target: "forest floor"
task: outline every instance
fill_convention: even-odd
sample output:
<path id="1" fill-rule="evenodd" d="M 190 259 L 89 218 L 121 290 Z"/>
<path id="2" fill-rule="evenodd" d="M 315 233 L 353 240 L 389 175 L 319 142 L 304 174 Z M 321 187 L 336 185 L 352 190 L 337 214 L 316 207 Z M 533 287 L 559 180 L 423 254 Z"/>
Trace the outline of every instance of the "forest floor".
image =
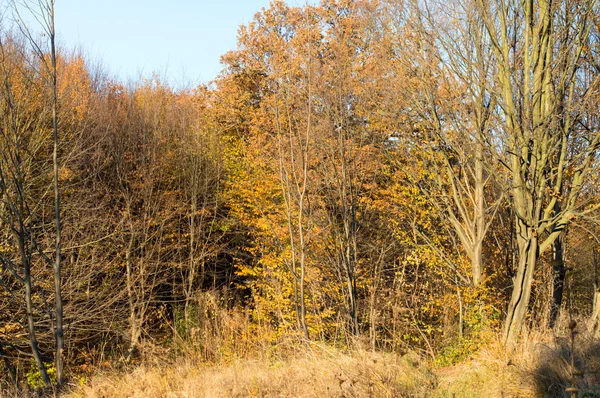
<path id="1" fill-rule="evenodd" d="M 95 375 L 67 395 L 71 398 L 78 397 L 171 397 L 175 398 L 202 397 L 435 397 L 565 397 L 564 388 L 571 385 L 570 354 L 568 341 L 564 339 L 531 338 L 517 348 L 509 352 L 497 344 L 490 344 L 471 356 L 449 366 L 441 367 L 413 353 L 402 355 L 357 350 L 347 353 L 322 347 L 305 354 L 279 359 L 233 361 L 227 364 L 210 366 L 183 359 L 167 365 L 158 363 L 144 365 L 125 373 L 112 372 Z M 600 368 L 600 347 L 583 339 L 576 350 L 576 366 L 584 370 L 584 376 L 577 378 L 576 383 L 584 397 L 600 397 L 600 384 L 596 370 Z"/>

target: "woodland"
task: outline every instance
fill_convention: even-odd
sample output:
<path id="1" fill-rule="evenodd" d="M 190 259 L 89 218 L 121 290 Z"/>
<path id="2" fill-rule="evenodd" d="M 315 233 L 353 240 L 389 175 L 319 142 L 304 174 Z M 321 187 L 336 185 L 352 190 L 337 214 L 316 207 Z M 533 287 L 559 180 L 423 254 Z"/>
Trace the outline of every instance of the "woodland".
<path id="1" fill-rule="evenodd" d="M 147 361 L 193 358 L 202 366 L 229 363 L 242 358 L 270 358 L 319 349 L 368 352 L 404 357 L 413 355 L 433 369 L 460 365 L 491 345 L 508 358 L 535 335 L 544 337 L 570 368 L 570 377 L 560 389 L 575 385 L 600 386 L 598 380 L 573 381 L 576 370 L 593 373 L 588 365 L 599 357 L 600 319 L 600 158 L 600 13 L 598 0 L 322 0 L 319 5 L 291 6 L 276 0 L 239 28 L 237 48 L 221 56 L 223 70 L 214 81 L 189 88 L 172 88 L 161 76 L 124 83 L 87 58 L 84 52 L 56 46 L 54 0 L 8 1 L 0 27 L 0 266 L 0 394 L 59 394 L 105 371 L 128 372 Z M 584 339 L 591 348 L 583 361 L 572 348 Z M 403 396 L 400 392 L 363 394 L 355 391 L 336 396 Z"/>

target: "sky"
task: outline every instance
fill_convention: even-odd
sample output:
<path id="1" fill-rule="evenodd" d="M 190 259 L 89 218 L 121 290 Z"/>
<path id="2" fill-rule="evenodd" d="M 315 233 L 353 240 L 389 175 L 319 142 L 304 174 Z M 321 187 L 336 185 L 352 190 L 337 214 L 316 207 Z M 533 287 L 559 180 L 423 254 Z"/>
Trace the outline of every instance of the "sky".
<path id="1" fill-rule="evenodd" d="M 269 5 L 269 0 L 104 0 L 100 1 L 84 0 L 55 0 L 55 22 L 59 44 L 68 48 L 81 48 L 92 60 L 99 61 L 113 75 L 124 81 L 150 76 L 155 72 L 175 86 L 188 86 L 214 79 L 222 68 L 218 58 L 229 50 L 235 49 L 238 25 L 248 23 L 260 9 Z M 289 5 L 303 5 L 305 0 L 287 0 Z"/>

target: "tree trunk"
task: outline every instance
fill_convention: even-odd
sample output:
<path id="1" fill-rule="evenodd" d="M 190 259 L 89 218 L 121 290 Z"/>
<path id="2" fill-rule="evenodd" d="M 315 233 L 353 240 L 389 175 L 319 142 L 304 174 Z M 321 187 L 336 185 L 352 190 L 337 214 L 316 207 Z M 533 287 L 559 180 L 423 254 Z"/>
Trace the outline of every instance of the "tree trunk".
<path id="1" fill-rule="evenodd" d="M 369 290 L 369 338 L 372 352 L 376 352 L 377 332 L 377 311 L 375 307 L 376 301 L 376 289 L 372 287 Z"/>
<path id="2" fill-rule="evenodd" d="M 589 328 L 592 332 L 595 338 L 598 334 L 599 330 L 600 316 L 600 266 L 598 260 L 597 248 L 594 248 L 593 263 L 595 275 L 594 286 L 593 307 L 592 314 L 589 320 Z"/>
<path id="3" fill-rule="evenodd" d="M 359 334 L 358 321 L 356 299 L 356 279 L 355 275 L 348 270 L 347 275 L 348 300 L 349 308 L 349 312 L 351 323 L 351 328 L 352 334 L 356 336 Z"/>
<path id="4" fill-rule="evenodd" d="M 482 246 L 482 242 L 478 242 L 478 244 L 474 246 L 473 255 L 471 259 L 472 269 L 472 275 L 473 285 L 477 287 L 480 285 L 483 277 L 483 259 Z"/>
<path id="5" fill-rule="evenodd" d="M 553 242 L 552 278 L 553 276 L 553 297 L 550 314 L 549 327 L 553 330 L 562 304 L 565 278 L 566 274 L 566 268 L 564 263 L 563 240 L 561 235 Z"/>
<path id="6" fill-rule="evenodd" d="M 474 189 L 475 203 L 474 216 L 475 220 L 475 224 L 474 242 L 471 261 L 472 261 L 472 277 L 474 286 L 478 286 L 481 282 L 483 275 L 483 243 L 486 233 L 486 217 L 484 185 L 485 185 L 483 159 L 483 144 L 479 140 L 476 144 L 475 175 L 475 185 Z"/>
<path id="7" fill-rule="evenodd" d="M 36 362 L 42 379 L 47 386 L 51 386 L 51 382 L 45 367 L 39 348 L 35 331 L 35 326 L 33 312 L 32 292 L 31 273 L 31 264 L 29 254 L 25 245 L 27 232 L 23 223 L 22 219 L 19 219 L 19 231 L 14 233 L 17 240 L 22 264 L 23 265 L 24 275 L 23 281 L 25 289 L 25 298 L 27 318 L 28 330 L 30 345 L 32 350 L 32 354 Z M 22 203 L 21 204 L 20 212 L 24 215 L 24 209 Z"/>
<path id="8" fill-rule="evenodd" d="M 17 391 L 19 390 L 19 386 L 17 377 L 15 372 L 13 368 L 10 363 L 9 359 L 4 351 L 2 344 L 2 342 L 0 342 L 0 356 L 3 358 L 7 373 L 8 373 Z"/>
<path id="9" fill-rule="evenodd" d="M 25 265 L 25 272 L 24 282 L 25 288 L 25 296 L 27 315 L 28 331 L 30 344 L 33 356 L 39 369 L 40 375 L 46 386 L 50 386 L 51 382 L 42 359 L 37 340 L 35 330 L 33 314 L 32 291 L 32 286 L 29 265 Z"/>
<path id="10" fill-rule="evenodd" d="M 514 284 L 511 298 L 508 307 L 503 333 L 503 339 L 506 344 L 511 345 L 515 343 L 523 328 L 530 298 L 535 267 L 538 255 L 538 241 L 532 230 L 519 221 L 517 221 L 517 242 L 519 253 L 519 259 L 517 273 L 513 280 Z"/>
<path id="11" fill-rule="evenodd" d="M 128 247 L 125 253 L 127 294 L 128 298 L 129 312 L 129 332 L 130 346 L 128 352 L 128 360 L 133 354 L 137 348 L 139 336 L 141 334 L 138 327 L 138 320 L 136 306 L 137 299 L 135 296 L 135 291 L 133 269 L 132 263 L 136 260 L 131 258 L 134 244 L 133 225 L 130 225 L 130 237 Z M 131 216 L 128 204 L 128 216 Z"/>
<path id="12" fill-rule="evenodd" d="M 594 337 L 597 337 L 600 330 L 599 326 L 600 322 L 600 286 L 596 280 L 594 295 L 593 298 L 593 309 L 592 314 L 590 318 L 590 323 L 592 332 Z"/>
<path id="13" fill-rule="evenodd" d="M 49 17 L 51 56 L 52 94 L 53 145 L 53 163 L 54 185 L 55 217 L 56 234 L 55 239 L 55 248 L 56 254 L 54 264 L 54 279 L 56 314 L 55 345 L 55 363 L 57 379 L 57 384 L 59 387 L 65 382 L 63 356 L 64 346 L 63 305 L 61 287 L 61 253 L 62 245 L 61 238 L 62 234 L 61 217 L 61 201 L 59 187 L 58 140 L 58 119 L 57 108 L 58 104 L 57 83 L 57 63 L 55 41 L 54 16 L 54 1 L 50 1 Z"/>
<path id="14" fill-rule="evenodd" d="M 304 248 L 302 248 L 300 260 L 300 298 L 301 324 L 303 332 L 307 342 L 310 341 L 310 335 L 307 323 L 306 315 L 305 292 L 305 279 L 306 275 L 305 256 Z M 302 228 L 300 232 L 301 242 L 301 246 L 303 247 L 304 245 L 302 230 Z"/>

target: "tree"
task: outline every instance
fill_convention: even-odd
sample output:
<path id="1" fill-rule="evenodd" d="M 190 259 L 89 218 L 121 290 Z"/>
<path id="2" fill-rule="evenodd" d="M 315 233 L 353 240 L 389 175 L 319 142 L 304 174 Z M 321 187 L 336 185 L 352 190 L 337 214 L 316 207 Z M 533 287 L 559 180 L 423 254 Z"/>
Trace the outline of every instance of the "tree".
<path id="1" fill-rule="evenodd" d="M 32 277 L 32 266 L 36 253 L 48 264 L 53 264 L 52 260 L 45 254 L 40 242 L 45 237 L 37 232 L 42 221 L 38 213 L 38 209 L 42 201 L 37 190 L 40 184 L 44 184 L 44 179 L 35 173 L 36 166 L 44 166 L 38 162 L 38 156 L 45 150 L 44 141 L 49 137 L 45 134 L 34 134 L 39 131 L 43 131 L 44 115 L 43 103 L 38 100 L 43 97 L 44 91 L 36 71 L 28 67 L 28 60 L 22 42 L 3 39 L 0 45 L 2 53 L 2 138 L 0 177 L 0 191 L 2 195 L 2 216 L 4 231 L 4 241 L 9 245 L 2 252 L 0 258 L 3 271 L 8 271 L 15 281 L 23 286 L 29 341 L 33 355 L 44 383 L 49 386 L 51 384 L 38 343 L 35 315 L 40 312 L 50 315 L 52 324 L 52 313 L 48 313 L 45 308 L 48 304 L 42 292 L 42 303 L 34 303 L 36 293 L 43 291 Z M 11 285 L 4 285 L 5 289 L 11 291 Z M 23 91 L 29 85 L 29 93 Z"/>
<path id="2" fill-rule="evenodd" d="M 493 50 L 492 69 L 489 84 L 489 93 L 499 101 L 494 113 L 499 128 L 486 138 L 491 148 L 495 147 L 510 179 L 510 198 L 515 217 L 516 241 L 518 252 L 518 263 L 503 333 L 505 342 L 513 343 L 524 326 L 536 265 L 540 256 L 554 246 L 556 258 L 560 256 L 560 239 L 572 219 L 596 211 L 597 205 L 589 206 L 578 201 L 588 175 L 593 169 L 600 138 L 600 132 L 594 118 L 589 114 L 598 82 L 598 76 L 594 64 L 589 62 L 594 49 L 593 26 L 599 8 L 595 1 L 553 2 L 542 0 L 529 0 L 522 3 L 510 0 L 479 0 L 465 5 L 481 20 Z M 559 259 L 555 268 L 561 268 Z"/>
<path id="3" fill-rule="evenodd" d="M 17 19 L 19 28 L 29 42 L 38 58 L 43 70 L 41 71 L 49 86 L 52 113 L 53 145 L 52 161 L 53 167 L 53 182 L 55 222 L 55 258 L 53 263 L 54 271 L 55 315 L 56 326 L 54 331 L 55 337 L 55 363 L 57 374 L 57 383 L 59 387 L 65 382 L 63 357 L 64 345 L 63 304 L 61 288 L 61 252 L 62 248 L 61 235 L 61 209 L 59 183 L 59 161 L 58 157 L 59 143 L 57 71 L 56 34 L 55 25 L 54 0 L 21 1 L 12 0 L 12 7 Z M 36 39 L 28 26 L 23 23 L 22 11 L 23 9 L 39 22 L 44 34 L 48 38 L 49 54 Z"/>
<path id="4" fill-rule="evenodd" d="M 416 134 L 415 141 L 409 144 L 421 148 L 425 164 L 434 169 L 436 175 L 431 184 L 421 181 L 415 181 L 441 213 L 448 217 L 449 223 L 458 237 L 464 251 L 471 262 L 471 282 L 476 287 L 482 282 L 484 275 L 484 240 L 494 221 L 494 217 L 502 198 L 494 185 L 498 177 L 494 165 L 484 160 L 491 156 L 485 140 L 492 134 L 495 127 L 492 118 L 495 100 L 490 94 L 487 86 L 489 77 L 491 52 L 487 38 L 482 33 L 482 23 L 478 18 L 458 8 L 450 11 L 442 11 L 446 5 L 429 2 L 425 8 L 415 7 L 415 17 L 411 24 L 417 36 L 414 42 L 408 41 L 407 48 L 416 54 L 404 57 L 418 78 L 418 85 L 412 88 L 415 96 L 415 113 L 412 117 Z M 450 23 L 445 18 L 449 13 L 451 17 Z"/>

